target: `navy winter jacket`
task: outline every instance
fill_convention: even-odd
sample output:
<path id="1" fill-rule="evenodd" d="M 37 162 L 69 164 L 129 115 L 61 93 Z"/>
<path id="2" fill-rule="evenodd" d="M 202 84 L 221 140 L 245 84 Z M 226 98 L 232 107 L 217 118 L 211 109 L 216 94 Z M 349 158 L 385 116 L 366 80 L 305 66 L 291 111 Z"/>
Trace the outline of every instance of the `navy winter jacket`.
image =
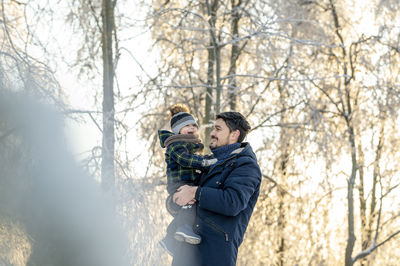
<path id="1" fill-rule="evenodd" d="M 255 155 L 249 143 L 242 143 L 241 147 L 233 151 L 228 158 L 217 162 L 201 179 L 195 197 L 198 204 L 196 222 L 194 228 L 195 232 L 201 235 L 203 241 L 198 245 L 181 244 L 179 253 L 174 257 L 173 265 L 205 265 L 210 266 L 214 265 L 222 266 L 235 265 L 239 246 L 242 243 L 244 235 L 259 194 L 261 179 L 261 172 Z"/>

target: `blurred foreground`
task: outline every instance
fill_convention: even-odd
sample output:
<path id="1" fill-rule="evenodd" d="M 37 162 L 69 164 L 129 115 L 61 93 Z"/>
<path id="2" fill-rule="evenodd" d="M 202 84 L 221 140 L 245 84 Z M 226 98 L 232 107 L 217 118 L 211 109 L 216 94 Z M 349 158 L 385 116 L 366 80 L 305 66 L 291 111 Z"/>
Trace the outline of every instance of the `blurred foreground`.
<path id="1" fill-rule="evenodd" d="M 31 98 L 4 91 L 0 93 L 0 254 L 0 265 L 32 265 L 36 266 L 57 265 L 128 265 L 128 239 L 117 218 L 112 197 L 103 195 L 95 181 L 78 168 L 66 145 L 63 133 L 63 119 L 57 112 Z"/>

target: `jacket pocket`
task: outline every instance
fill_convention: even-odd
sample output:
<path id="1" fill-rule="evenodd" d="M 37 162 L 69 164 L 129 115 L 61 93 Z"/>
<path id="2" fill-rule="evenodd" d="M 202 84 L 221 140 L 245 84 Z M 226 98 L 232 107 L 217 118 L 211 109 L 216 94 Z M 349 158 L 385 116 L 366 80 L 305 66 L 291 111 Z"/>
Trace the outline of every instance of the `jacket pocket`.
<path id="1" fill-rule="evenodd" d="M 228 233 L 227 233 L 219 226 L 210 220 L 206 218 L 204 219 L 203 219 L 206 224 L 213 229 L 221 234 L 225 237 L 225 241 L 227 242 L 229 241 L 229 237 Z"/>

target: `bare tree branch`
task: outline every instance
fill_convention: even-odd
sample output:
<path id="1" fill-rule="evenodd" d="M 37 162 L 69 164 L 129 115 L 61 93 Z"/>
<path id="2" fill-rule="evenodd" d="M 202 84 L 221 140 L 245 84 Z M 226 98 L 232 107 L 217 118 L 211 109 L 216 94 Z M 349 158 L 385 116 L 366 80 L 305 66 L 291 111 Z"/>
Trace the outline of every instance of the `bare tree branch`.
<path id="1" fill-rule="evenodd" d="M 400 230 L 398 230 L 390 235 L 384 240 L 378 244 L 376 244 L 375 240 L 374 242 L 368 249 L 361 252 L 356 256 L 353 258 L 352 259 L 353 263 L 357 262 L 356 261 L 366 257 L 369 255 L 378 248 L 386 243 L 399 234 L 400 234 Z"/>
<path id="2" fill-rule="evenodd" d="M 93 114 L 99 114 L 103 113 L 98 111 L 94 111 L 76 110 L 71 109 L 64 112 L 67 114 L 88 114 L 91 119 L 102 134 L 103 131 L 100 125 L 99 124 L 93 116 Z"/>

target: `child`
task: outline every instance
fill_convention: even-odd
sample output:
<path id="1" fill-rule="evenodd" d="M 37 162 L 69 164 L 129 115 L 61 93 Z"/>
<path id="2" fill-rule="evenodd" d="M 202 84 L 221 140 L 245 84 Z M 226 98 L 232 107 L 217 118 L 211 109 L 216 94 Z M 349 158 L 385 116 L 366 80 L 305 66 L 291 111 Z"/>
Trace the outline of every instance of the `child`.
<path id="1" fill-rule="evenodd" d="M 167 235 L 160 243 L 172 256 L 171 234 L 174 233 L 174 237 L 179 241 L 184 241 L 191 244 L 199 244 L 201 241 L 201 237 L 193 231 L 192 227 L 195 219 L 196 211 L 195 205 L 188 204 L 184 206 L 180 207 L 171 201 L 173 195 L 181 185 L 195 185 L 199 178 L 201 173 L 206 170 L 209 166 L 217 161 L 216 159 L 207 159 L 194 153 L 203 150 L 203 145 L 196 134 L 198 130 L 198 125 L 186 106 L 182 104 L 176 104 L 170 108 L 171 118 L 170 122 L 172 131 L 160 130 L 158 131 L 161 147 L 166 148 L 165 159 L 167 166 L 167 188 L 169 195 L 167 199 L 167 206 L 168 210 L 174 217 L 174 221 L 168 226 Z M 176 207 L 171 210 L 171 206 Z"/>

